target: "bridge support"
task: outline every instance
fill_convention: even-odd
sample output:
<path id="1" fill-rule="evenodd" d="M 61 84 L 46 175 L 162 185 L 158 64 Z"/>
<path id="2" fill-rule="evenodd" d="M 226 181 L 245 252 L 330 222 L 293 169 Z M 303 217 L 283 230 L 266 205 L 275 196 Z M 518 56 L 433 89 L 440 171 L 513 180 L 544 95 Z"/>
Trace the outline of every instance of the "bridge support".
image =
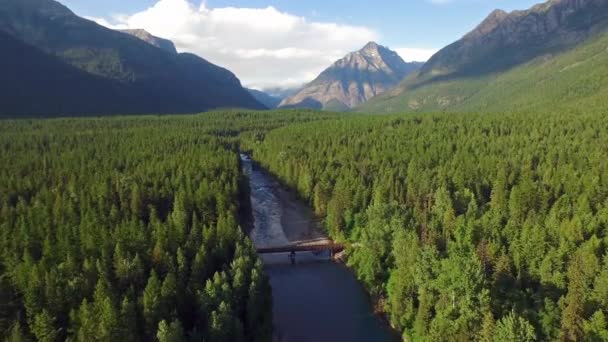
<path id="1" fill-rule="evenodd" d="M 292 265 L 295 265 L 296 261 L 296 255 L 295 251 L 291 251 L 289 255 L 289 258 Z"/>
<path id="2" fill-rule="evenodd" d="M 334 253 L 340 252 L 344 250 L 344 246 L 340 244 L 332 243 L 326 243 L 322 244 L 293 245 L 270 247 L 257 248 L 258 254 L 280 253 L 303 252 L 307 251 L 314 252 L 321 252 L 329 250 L 333 258 Z"/>

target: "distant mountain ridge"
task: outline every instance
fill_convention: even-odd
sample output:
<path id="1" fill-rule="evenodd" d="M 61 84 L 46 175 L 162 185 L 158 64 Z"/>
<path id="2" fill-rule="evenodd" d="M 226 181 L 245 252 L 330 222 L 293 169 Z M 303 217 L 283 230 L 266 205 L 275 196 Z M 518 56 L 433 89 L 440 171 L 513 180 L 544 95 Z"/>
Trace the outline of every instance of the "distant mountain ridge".
<path id="1" fill-rule="evenodd" d="M 358 51 L 350 53 L 325 70 L 314 80 L 305 86 L 294 95 L 287 98 L 281 102 L 280 107 L 309 107 L 318 109 L 341 110 L 347 110 L 367 101 L 371 98 L 385 92 L 397 84 L 406 76 L 420 67 L 422 63 L 407 63 L 395 52 L 371 41 Z"/>
<path id="2" fill-rule="evenodd" d="M 120 31 L 128 34 L 138 38 L 152 45 L 171 53 L 176 54 L 178 53 L 174 43 L 170 40 L 154 36 L 148 32 L 142 29 L 125 29 Z"/>
<path id="3" fill-rule="evenodd" d="M 120 96 L 115 98 L 116 104 L 104 114 L 177 113 L 199 112 L 215 108 L 234 107 L 261 109 L 266 108 L 253 98 L 241 85 L 237 77 L 229 71 L 192 54 L 177 54 L 159 48 L 123 32 L 114 31 L 77 16 L 64 6 L 53 0 L 0 0 L 0 31 L 41 52 L 38 57 L 47 55 L 85 73 L 106 84 L 121 88 Z M 83 110 L 82 115 L 97 113 L 96 108 L 109 108 L 104 102 L 109 100 L 91 89 L 89 98 L 91 111 Z M 56 78 L 55 86 L 61 86 L 78 94 L 86 84 L 62 82 L 60 73 L 52 70 L 46 70 Z M 14 108 L 0 108 L 3 116 L 19 112 L 19 105 Z M 63 115 L 50 111 L 36 115 Z M 29 79 L 35 79 L 37 75 L 21 75 Z M 3 79 L 3 82 L 17 82 L 18 80 Z M 72 113 L 71 108 L 65 108 L 66 112 Z M 23 72 L 29 72 L 26 67 Z"/>
<path id="4" fill-rule="evenodd" d="M 251 89 L 247 88 L 247 91 L 259 102 L 265 106 L 269 109 L 276 109 L 279 105 L 283 99 L 283 98 L 275 96 L 264 91 L 259 90 L 255 89 Z"/>
<path id="5" fill-rule="evenodd" d="M 514 11 L 510 13 L 500 10 L 493 11 L 484 21 L 458 41 L 446 47 L 430 58 L 420 70 L 420 76 L 433 76 L 454 74 L 467 75 L 503 70 L 531 59 L 545 53 L 557 52 L 581 42 L 598 30 L 606 28 L 608 17 L 608 0 L 551 0 L 534 6 L 528 10 Z"/>
<path id="6" fill-rule="evenodd" d="M 608 31 L 608 0 L 551 0 L 522 11 L 505 12 L 496 9 L 481 23 L 461 39 L 449 45 L 437 53 L 418 71 L 409 76 L 396 88 L 362 106 L 357 110 L 379 112 L 452 110 L 523 110 L 538 107 L 542 104 L 558 106 L 566 101 L 575 102 L 582 98 L 571 97 L 570 89 L 580 82 L 595 84 L 603 71 L 602 67 L 586 68 L 605 57 L 600 45 Z M 595 87 L 583 86 L 599 92 L 607 81 Z M 594 97 L 595 93 L 584 92 L 584 97 Z"/>

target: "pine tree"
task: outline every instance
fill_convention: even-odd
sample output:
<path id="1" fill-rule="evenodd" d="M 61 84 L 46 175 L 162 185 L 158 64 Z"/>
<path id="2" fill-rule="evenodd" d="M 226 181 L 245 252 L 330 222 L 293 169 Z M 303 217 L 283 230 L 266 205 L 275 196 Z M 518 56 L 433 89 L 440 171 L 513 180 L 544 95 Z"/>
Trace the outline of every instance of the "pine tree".
<path id="1" fill-rule="evenodd" d="M 33 323 L 30 327 L 32 332 L 38 341 L 43 342 L 53 342 L 57 340 L 59 334 L 58 330 L 55 326 L 55 318 L 51 316 L 45 308 L 41 313 L 34 315 Z"/>
<path id="2" fill-rule="evenodd" d="M 169 325 L 165 320 L 159 321 L 158 329 L 156 335 L 158 342 L 181 342 L 185 341 L 183 330 L 182 326 L 179 320 L 175 320 Z"/>
<path id="3" fill-rule="evenodd" d="M 495 331 L 494 342 L 530 342 L 536 340 L 534 329 L 530 323 L 525 319 L 516 315 L 512 312 L 500 319 L 496 324 Z"/>
<path id="4" fill-rule="evenodd" d="M 24 333 L 22 328 L 19 322 L 17 321 L 12 324 L 12 325 L 6 338 L 6 342 L 25 342 L 29 341 L 29 340 Z"/>
<path id="5" fill-rule="evenodd" d="M 568 271 L 568 280 L 569 278 L 568 292 L 565 299 L 565 307 L 562 314 L 562 322 L 560 334 L 560 340 L 565 341 L 582 341 L 584 334 L 583 326 L 584 302 L 584 292 L 586 287 L 584 277 L 581 257 L 577 253 L 571 261 Z"/>
<path id="6" fill-rule="evenodd" d="M 161 291 L 161 284 L 157 276 L 155 271 L 152 271 L 143 294 L 143 316 L 146 323 L 147 331 L 153 332 L 162 318 L 163 307 Z"/>
<path id="7" fill-rule="evenodd" d="M 178 292 L 177 285 L 177 280 L 175 275 L 173 272 L 169 272 L 163 281 L 161 288 L 161 298 L 163 310 L 163 317 L 170 317 L 173 313 L 169 311 L 173 310 L 174 312 L 177 301 Z"/>
<path id="8" fill-rule="evenodd" d="M 120 311 L 120 340 L 127 341 L 133 341 L 137 340 L 138 333 L 139 329 L 138 329 L 136 309 L 134 304 L 130 302 L 129 298 L 125 296 L 121 304 Z"/>

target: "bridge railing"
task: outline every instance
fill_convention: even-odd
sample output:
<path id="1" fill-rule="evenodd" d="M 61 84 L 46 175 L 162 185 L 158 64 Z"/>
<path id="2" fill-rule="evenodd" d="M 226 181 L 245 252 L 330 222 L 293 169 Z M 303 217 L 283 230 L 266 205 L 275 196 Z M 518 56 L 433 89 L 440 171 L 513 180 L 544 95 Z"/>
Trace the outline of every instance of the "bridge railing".
<path id="1" fill-rule="evenodd" d="M 335 243 L 325 243 L 323 244 L 317 244 L 295 245 L 278 246 L 257 248 L 257 253 L 261 254 L 282 253 L 301 252 L 310 251 L 314 252 L 323 251 L 329 251 L 333 254 L 338 253 L 344 250 L 345 246 L 341 244 Z"/>

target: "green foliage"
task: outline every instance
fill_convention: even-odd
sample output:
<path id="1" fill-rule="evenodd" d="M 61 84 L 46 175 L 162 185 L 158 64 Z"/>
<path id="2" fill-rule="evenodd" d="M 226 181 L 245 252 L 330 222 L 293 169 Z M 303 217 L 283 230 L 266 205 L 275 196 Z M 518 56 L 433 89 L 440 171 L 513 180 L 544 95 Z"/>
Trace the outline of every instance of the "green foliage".
<path id="1" fill-rule="evenodd" d="M 252 244 L 238 226 L 242 177 L 238 152 L 239 134 L 244 141 L 268 130 L 291 123 L 325 119 L 333 114 L 318 115 L 304 111 L 287 111 L 278 113 L 244 112 L 233 111 L 192 116 L 14 121 L 0 121 L 0 307 L 0 324 L 3 339 L 22 340 L 126 341 L 162 339 L 173 341 L 188 338 L 258 341 L 270 340 L 272 329 L 270 288 Z"/>
<path id="2" fill-rule="evenodd" d="M 183 330 L 181 323 L 177 320 L 173 321 L 169 326 L 165 320 L 164 320 L 159 323 L 158 327 L 158 331 L 156 336 L 159 342 L 181 342 L 185 341 Z"/>
<path id="3" fill-rule="evenodd" d="M 270 287 L 251 243 L 237 226 L 242 179 L 237 151 L 253 152 L 255 158 L 308 201 L 324 219 L 329 234 L 347 243 L 347 261 L 405 339 L 416 341 L 488 341 L 577 340 L 600 341 L 606 338 L 608 306 L 608 208 L 607 124 L 603 112 L 540 114 L 455 114 L 377 117 L 293 111 L 264 113 L 232 111 L 193 116 L 0 122 L 0 323 L 14 339 L 91 340 L 186 339 L 268 341 L 272 336 Z"/>
<path id="4" fill-rule="evenodd" d="M 512 313 L 511 313 L 498 321 L 496 325 L 494 340 L 496 342 L 530 342 L 536 340 L 534 329 L 527 320 Z"/>
<path id="5" fill-rule="evenodd" d="M 325 226 L 332 237 L 348 244 L 347 261 L 378 303 L 383 306 L 392 325 L 409 341 L 494 340 L 495 336 L 513 340 L 583 340 L 601 337 L 608 308 L 606 259 L 608 216 L 608 184 L 605 176 L 608 172 L 604 146 L 608 145 L 608 128 L 603 110 L 545 114 L 464 114 L 408 115 L 379 117 L 351 116 L 325 121 L 291 125 L 266 132 L 262 141 L 244 140 L 244 145 L 253 150 L 254 157 L 313 206 L 316 213 L 325 218 Z"/>
<path id="6" fill-rule="evenodd" d="M 373 113 L 379 113 L 413 111 L 420 112 L 443 111 L 514 111 L 545 112 L 549 110 L 605 107 L 605 99 L 608 93 L 608 54 L 606 50 L 608 35 L 604 32 L 568 50 L 557 52 L 551 51 L 527 62 L 508 69 L 480 75 L 464 75 L 431 81 L 424 79 L 418 80 L 414 77 L 405 80 L 398 95 L 390 94 L 378 96 L 364 105 L 358 110 Z M 487 64 L 489 60 L 485 60 L 480 64 Z M 492 62 L 496 58 L 489 58 Z M 483 67 L 477 64 L 476 68 Z"/>
<path id="7" fill-rule="evenodd" d="M 23 331 L 19 322 L 15 322 L 11 328 L 5 340 L 7 342 L 25 342 L 30 340 L 25 336 L 25 335 Z"/>
<path id="8" fill-rule="evenodd" d="M 37 314 L 33 317 L 33 321 L 31 327 L 32 332 L 38 341 L 45 342 L 52 342 L 57 340 L 58 335 L 58 331 L 56 327 L 55 328 L 56 319 L 49 314 L 47 310 L 43 310 L 43 311 Z"/>

